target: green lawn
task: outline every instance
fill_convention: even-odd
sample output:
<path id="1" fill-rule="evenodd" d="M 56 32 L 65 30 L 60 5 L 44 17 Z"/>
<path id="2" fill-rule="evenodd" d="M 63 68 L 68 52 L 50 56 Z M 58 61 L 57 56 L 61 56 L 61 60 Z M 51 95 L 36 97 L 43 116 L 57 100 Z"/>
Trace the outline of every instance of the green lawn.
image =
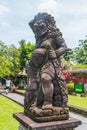
<path id="1" fill-rule="evenodd" d="M 71 105 L 77 106 L 82 108 L 86 108 L 87 110 L 87 97 L 80 97 L 79 93 L 77 96 L 75 96 L 69 95 L 68 98 L 68 104 Z"/>
<path id="2" fill-rule="evenodd" d="M 19 92 L 25 93 L 26 90 L 15 90 Z"/>
<path id="3" fill-rule="evenodd" d="M 5 97 L 1 95 L 0 96 L 0 130 L 18 130 L 19 123 L 16 121 L 17 120 L 13 118 L 13 113 L 19 112 L 23 112 L 23 107 L 10 100 Z"/>
<path id="4" fill-rule="evenodd" d="M 12 101 L 1 95 L 0 96 L 0 130 L 18 130 L 19 123 L 18 123 L 16 119 L 13 118 L 13 113 L 19 112 L 23 112 L 23 107 L 22 107 L 16 103 Z M 80 97 L 80 95 L 75 96 L 69 95 L 68 98 L 68 104 L 71 105 L 78 106 L 84 108 L 86 108 L 87 110 L 87 97 Z"/>
<path id="5" fill-rule="evenodd" d="M 85 97 L 80 97 L 80 94 L 77 94 L 77 96 L 68 95 L 68 104 L 71 105 L 78 106 L 79 107 L 86 108 L 87 110 L 87 96 Z M 18 90 L 16 91 L 24 93 L 26 90 Z"/>

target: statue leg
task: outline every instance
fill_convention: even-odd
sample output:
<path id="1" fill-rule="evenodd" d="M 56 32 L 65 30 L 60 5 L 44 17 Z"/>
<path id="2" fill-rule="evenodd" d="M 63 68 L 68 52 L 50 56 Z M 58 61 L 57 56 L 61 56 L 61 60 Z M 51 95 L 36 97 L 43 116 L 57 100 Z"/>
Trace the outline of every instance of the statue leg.
<path id="1" fill-rule="evenodd" d="M 37 68 L 32 62 L 28 62 L 30 63 L 27 65 L 27 74 L 29 78 L 29 82 L 28 82 L 25 94 L 24 103 L 24 107 L 25 109 L 29 109 L 30 106 L 31 108 L 31 106 L 34 102 L 36 95 L 36 93 L 38 89 L 38 84 L 36 76 L 37 74 Z"/>
<path id="2" fill-rule="evenodd" d="M 52 77 L 48 74 L 47 73 L 43 73 L 41 76 L 42 89 L 44 96 L 44 102 L 42 108 L 42 109 L 46 109 L 47 108 L 52 107 L 53 98 L 53 94 L 54 88 L 52 81 Z"/>

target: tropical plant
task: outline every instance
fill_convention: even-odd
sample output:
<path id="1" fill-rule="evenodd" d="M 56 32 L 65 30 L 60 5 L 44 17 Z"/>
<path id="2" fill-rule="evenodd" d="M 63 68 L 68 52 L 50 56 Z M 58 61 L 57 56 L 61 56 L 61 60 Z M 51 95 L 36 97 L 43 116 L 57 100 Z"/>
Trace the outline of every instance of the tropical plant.
<path id="1" fill-rule="evenodd" d="M 35 49 L 35 45 L 30 43 L 31 42 L 25 42 L 25 40 L 22 40 L 19 42 L 20 46 L 20 62 L 21 70 L 23 70 L 24 69 L 26 65 L 26 61 L 30 60 L 31 56 L 31 52 Z"/>
<path id="2" fill-rule="evenodd" d="M 80 43 L 78 47 L 76 47 L 74 51 L 75 57 L 75 61 L 79 64 L 87 64 L 87 38 L 84 40 L 79 40 Z"/>

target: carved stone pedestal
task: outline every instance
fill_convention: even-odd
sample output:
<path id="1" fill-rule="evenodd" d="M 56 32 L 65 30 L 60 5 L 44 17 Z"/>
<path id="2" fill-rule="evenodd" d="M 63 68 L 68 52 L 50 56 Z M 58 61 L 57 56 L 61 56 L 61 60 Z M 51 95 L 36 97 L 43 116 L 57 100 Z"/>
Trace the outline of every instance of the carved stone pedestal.
<path id="1" fill-rule="evenodd" d="M 70 117 L 69 119 L 60 121 L 53 121 L 41 123 L 38 123 L 32 120 L 28 117 L 23 114 L 25 113 L 15 113 L 14 115 L 13 113 L 13 117 L 20 123 L 19 129 L 17 130 L 72 130 L 77 127 L 81 124 L 81 121 L 77 120 L 78 119 L 72 118 Z"/>
<path id="2" fill-rule="evenodd" d="M 40 109 L 37 107 L 33 107 L 35 108 L 31 108 L 31 109 L 26 111 L 25 109 L 24 114 L 36 122 L 40 123 L 45 122 L 56 121 L 67 120 L 69 117 L 69 108 L 67 107 L 53 107 L 50 109 L 51 108 L 47 109 L 42 110 L 44 109 Z"/>

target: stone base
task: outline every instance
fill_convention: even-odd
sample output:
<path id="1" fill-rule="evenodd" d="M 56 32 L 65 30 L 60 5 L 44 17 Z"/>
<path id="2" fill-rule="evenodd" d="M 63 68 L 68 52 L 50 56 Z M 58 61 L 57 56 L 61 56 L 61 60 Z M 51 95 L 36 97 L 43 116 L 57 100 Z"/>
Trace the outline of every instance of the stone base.
<path id="1" fill-rule="evenodd" d="M 69 108 L 65 107 L 64 108 L 62 107 L 54 107 L 51 109 L 45 109 L 43 110 L 36 107 L 33 107 L 35 108 L 27 111 L 25 109 L 24 114 L 33 120 L 40 123 L 43 122 L 56 121 L 63 120 L 67 120 L 69 117 Z"/>
<path id="2" fill-rule="evenodd" d="M 32 120 L 28 117 L 23 114 L 25 113 L 16 113 L 12 115 L 14 116 L 13 117 L 20 123 L 19 130 L 72 130 L 76 127 L 81 124 L 81 121 L 78 120 L 74 118 L 70 118 L 67 120 L 57 121 L 53 121 L 41 123 L 38 123 Z"/>

